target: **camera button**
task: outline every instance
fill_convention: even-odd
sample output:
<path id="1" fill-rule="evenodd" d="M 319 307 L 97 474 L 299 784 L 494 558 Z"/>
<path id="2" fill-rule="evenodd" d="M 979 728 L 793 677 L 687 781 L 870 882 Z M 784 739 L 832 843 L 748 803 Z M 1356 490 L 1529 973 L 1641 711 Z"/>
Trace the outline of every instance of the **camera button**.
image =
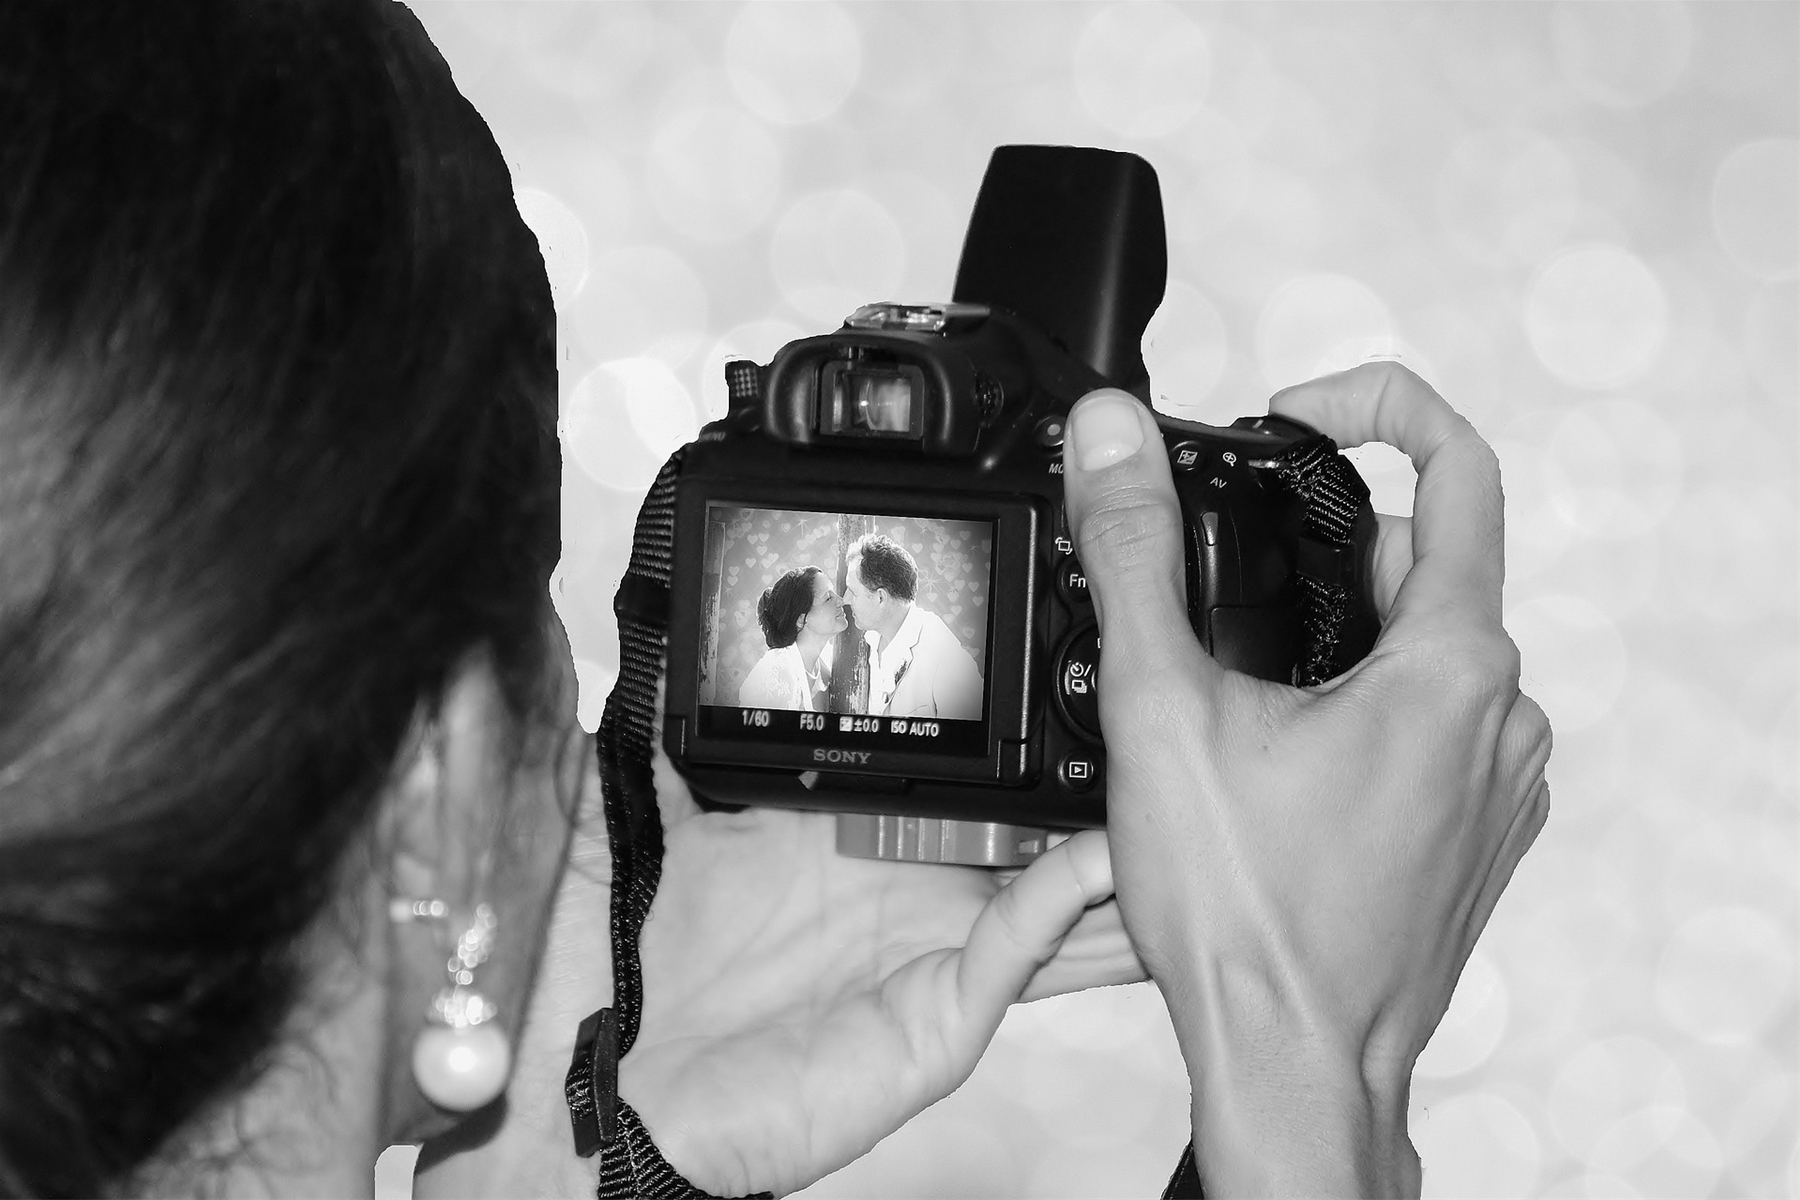
<path id="1" fill-rule="evenodd" d="M 1170 462 L 1174 469 L 1182 471 L 1191 471 L 1199 469 L 1205 464 L 1207 449 L 1203 442 L 1196 440 L 1189 440 L 1177 443 L 1169 448 Z"/>
<path id="2" fill-rule="evenodd" d="M 1080 731 L 1097 739 L 1101 734 L 1098 712 L 1097 679 L 1100 651 L 1100 638 L 1097 628 L 1088 627 L 1075 635 L 1063 648 L 1058 658 L 1056 670 L 1056 687 L 1061 705 L 1070 722 Z"/>
<path id="3" fill-rule="evenodd" d="M 1096 786 L 1100 772 L 1100 765 L 1092 755 L 1076 750 L 1064 757 L 1058 769 L 1058 777 L 1063 787 L 1072 792 L 1081 793 L 1089 792 Z"/>
<path id="4" fill-rule="evenodd" d="M 1208 546 L 1218 545 L 1220 516 L 1218 512 L 1209 510 L 1200 514 L 1200 521 L 1203 541 Z"/>
<path id="5" fill-rule="evenodd" d="M 1072 607 L 1083 607 L 1091 604 L 1087 578 L 1080 563 L 1072 556 L 1066 556 L 1059 562 L 1057 570 L 1057 586 L 1065 601 Z"/>
<path id="6" fill-rule="evenodd" d="M 1040 446 L 1050 451 L 1060 451 L 1063 444 L 1066 419 L 1063 415 L 1045 417 L 1036 426 L 1035 437 Z"/>

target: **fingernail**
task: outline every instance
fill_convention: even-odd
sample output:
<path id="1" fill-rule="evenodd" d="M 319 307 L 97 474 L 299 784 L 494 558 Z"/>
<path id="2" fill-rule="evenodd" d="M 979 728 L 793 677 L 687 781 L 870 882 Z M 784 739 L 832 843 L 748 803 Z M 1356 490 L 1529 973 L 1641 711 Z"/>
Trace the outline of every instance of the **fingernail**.
<path id="1" fill-rule="evenodd" d="M 1068 432 L 1073 438 L 1077 468 L 1085 472 L 1097 471 L 1133 455 L 1142 447 L 1143 433 L 1138 411 L 1142 406 L 1141 402 L 1128 393 L 1115 389 L 1102 389 L 1083 399 L 1071 413 Z"/>

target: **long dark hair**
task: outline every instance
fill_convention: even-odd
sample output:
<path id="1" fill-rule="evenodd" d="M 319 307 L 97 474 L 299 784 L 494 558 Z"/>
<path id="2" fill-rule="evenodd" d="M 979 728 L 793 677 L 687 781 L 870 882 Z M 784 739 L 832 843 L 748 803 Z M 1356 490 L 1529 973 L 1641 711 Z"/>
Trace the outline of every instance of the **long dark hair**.
<path id="1" fill-rule="evenodd" d="M 322 915 L 415 717 L 471 648 L 489 647 L 514 710 L 527 716 L 542 683 L 548 577 L 559 553 L 554 314 L 537 245 L 517 215 L 503 158 L 414 17 L 386 0 L 131 3 L 31 0 L 0 5 L 0 1192 L 89 1196 L 121 1185 L 209 1100 L 253 1079 L 297 994 L 296 938 Z"/>

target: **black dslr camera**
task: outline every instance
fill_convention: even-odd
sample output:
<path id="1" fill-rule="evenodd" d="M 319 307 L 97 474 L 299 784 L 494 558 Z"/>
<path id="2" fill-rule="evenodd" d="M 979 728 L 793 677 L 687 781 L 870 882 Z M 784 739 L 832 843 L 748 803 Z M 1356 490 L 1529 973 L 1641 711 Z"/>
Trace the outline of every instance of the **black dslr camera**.
<path id="1" fill-rule="evenodd" d="M 1080 148 L 1007 145 L 994 151 L 975 206 L 950 303 L 866 305 L 834 332 L 785 345 L 768 365 L 729 363 L 730 411 L 685 449 L 675 484 L 663 735 L 665 750 L 703 805 L 764 805 L 838 812 L 841 852 L 907 860 L 1017 865 L 1043 851 L 1047 832 L 1105 825 L 1105 759 L 1095 685 L 1101 641 L 1062 505 L 1062 424 L 1075 401 L 1093 388 L 1117 386 L 1150 403 L 1140 337 L 1163 296 L 1167 261 L 1160 193 L 1153 168 L 1135 155 Z M 1275 415 L 1240 419 L 1226 429 L 1159 416 L 1186 522 L 1187 602 L 1195 635 L 1223 666 L 1300 686 L 1338 675 L 1369 651 L 1379 627 L 1368 589 L 1375 525 L 1365 486 L 1327 438 Z"/>

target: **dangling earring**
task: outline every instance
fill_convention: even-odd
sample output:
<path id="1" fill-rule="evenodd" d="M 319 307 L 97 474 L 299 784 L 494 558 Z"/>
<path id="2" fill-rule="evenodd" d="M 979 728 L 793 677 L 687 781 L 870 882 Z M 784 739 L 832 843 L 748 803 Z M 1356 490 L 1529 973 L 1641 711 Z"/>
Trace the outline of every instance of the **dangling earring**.
<path id="1" fill-rule="evenodd" d="M 492 1101 L 504 1090 L 510 1073 L 511 1046 L 496 1017 L 497 1007 L 473 987 L 475 970 L 490 956 L 497 922 L 491 905 L 478 904 L 471 926 L 458 938 L 446 966 L 449 982 L 434 996 L 428 1021 L 413 1044 L 412 1069 L 421 1092 L 438 1107 L 459 1112 L 472 1112 Z M 446 918 L 448 909 L 442 900 L 394 900 L 389 913 L 397 921 Z"/>

